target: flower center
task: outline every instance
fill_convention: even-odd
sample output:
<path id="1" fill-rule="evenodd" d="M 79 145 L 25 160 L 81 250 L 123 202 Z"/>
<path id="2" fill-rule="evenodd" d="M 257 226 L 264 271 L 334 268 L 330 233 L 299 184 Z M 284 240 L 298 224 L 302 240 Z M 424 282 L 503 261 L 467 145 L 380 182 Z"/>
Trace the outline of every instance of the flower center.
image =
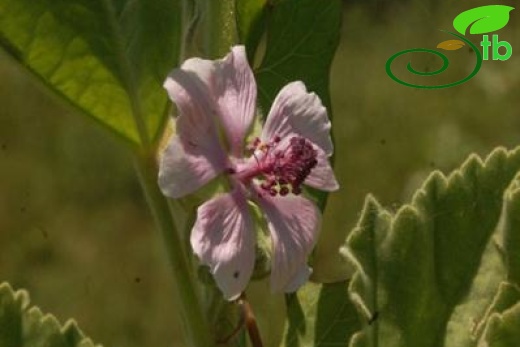
<path id="1" fill-rule="evenodd" d="M 287 142 L 282 143 L 278 136 L 268 143 L 262 143 L 257 137 L 248 148 L 254 151 L 255 165 L 250 166 L 246 169 L 239 173 L 238 177 L 243 183 L 247 183 L 254 178 L 258 178 L 262 181 L 259 186 L 261 190 L 273 196 L 279 195 L 284 196 L 291 192 L 296 195 L 301 193 L 301 185 L 309 175 L 311 171 L 317 164 L 317 153 L 310 142 L 301 136 L 294 136 Z"/>

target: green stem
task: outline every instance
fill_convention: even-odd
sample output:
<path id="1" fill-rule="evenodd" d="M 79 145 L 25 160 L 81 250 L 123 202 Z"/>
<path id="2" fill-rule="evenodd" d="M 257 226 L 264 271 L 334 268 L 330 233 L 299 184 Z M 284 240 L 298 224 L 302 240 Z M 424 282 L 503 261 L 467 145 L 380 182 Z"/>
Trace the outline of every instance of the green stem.
<path id="1" fill-rule="evenodd" d="M 206 0 L 201 2 L 203 17 L 203 31 L 204 53 L 206 57 L 211 59 L 220 58 L 229 53 L 230 49 L 237 41 L 235 14 L 235 0 Z"/>
<path id="2" fill-rule="evenodd" d="M 153 155 L 136 155 L 135 165 L 141 185 L 145 193 L 147 202 L 162 236 L 174 280 L 177 293 L 177 297 L 184 329 L 189 346 L 196 347 L 208 347 L 214 345 L 211 339 L 209 325 L 204 315 L 194 273 L 187 256 L 183 249 L 182 240 L 171 215 L 168 202 L 159 189 L 157 183 L 157 177 L 158 171 L 156 161 Z"/>

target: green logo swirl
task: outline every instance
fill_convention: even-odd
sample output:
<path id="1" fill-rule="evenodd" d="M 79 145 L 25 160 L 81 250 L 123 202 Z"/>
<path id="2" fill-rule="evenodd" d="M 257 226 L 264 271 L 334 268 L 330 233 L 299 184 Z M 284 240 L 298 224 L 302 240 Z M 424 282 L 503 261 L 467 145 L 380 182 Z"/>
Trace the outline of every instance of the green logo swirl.
<path id="1" fill-rule="evenodd" d="M 445 71 L 449 65 L 449 60 L 443 53 L 431 49 L 421 48 L 417 48 L 400 51 L 389 58 L 386 63 L 386 73 L 396 82 L 409 87 L 425 89 L 439 89 L 451 87 L 467 82 L 477 74 L 481 67 L 483 59 L 482 55 L 476 46 L 470 41 L 465 38 L 465 37 L 449 31 L 441 30 L 442 31 L 459 38 L 471 47 L 476 56 L 476 65 L 472 72 L 465 78 L 455 82 L 447 84 L 429 86 L 427 85 L 418 85 L 406 82 L 395 76 L 391 69 L 391 66 L 394 60 L 398 57 L 405 54 L 415 52 L 420 52 L 433 54 L 441 58 L 443 63 L 439 69 L 429 72 L 423 72 L 415 70 L 411 65 L 411 61 L 407 65 L 407 70 L 413 74 L 423 76 L 431 76 L 439 74 Z"/>

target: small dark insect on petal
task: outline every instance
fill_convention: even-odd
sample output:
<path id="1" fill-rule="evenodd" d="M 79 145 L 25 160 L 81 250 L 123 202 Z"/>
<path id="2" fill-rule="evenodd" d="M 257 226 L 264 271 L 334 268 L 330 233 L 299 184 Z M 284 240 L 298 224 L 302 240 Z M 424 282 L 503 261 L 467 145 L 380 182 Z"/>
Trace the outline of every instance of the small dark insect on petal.
<path id="1" fill-rule="evenodd" d="M 240 274 L 239 271 L 235 271 L 233 274 L 233 276 L 236 280 L 238 278 Z"/>

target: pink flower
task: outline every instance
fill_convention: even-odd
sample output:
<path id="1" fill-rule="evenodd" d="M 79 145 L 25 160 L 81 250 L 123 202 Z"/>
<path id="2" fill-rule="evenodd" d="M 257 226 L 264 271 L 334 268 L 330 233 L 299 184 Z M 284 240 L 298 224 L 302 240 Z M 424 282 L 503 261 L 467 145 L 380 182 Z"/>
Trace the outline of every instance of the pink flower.
<path id="1" fill-rule="evenodd" d="M 328 159 L 334 150 L 330 136 L 331 124 L 319 98 L 313 93 L 308 93 L 303 83 L 293 82 L 283 87 L 274 101 L 260 136 L 248 146 L 244 146 L 245 137 L 251 126 L 256 110 L 256 83 L 242 46 L 235 46 L 225 58 L 214 61 L 193 58 L 186 61 L 169 75 L 163 85 L 180 112 L 176 124 L 177 135 L 172 137 L 160 160 L 159 184 L 164 194 L 172 198 L 178 198 L 192 193 L 220 174 L 225 175 L 230 182 L 231 192 L 220 195 L 204 203 L 198 208 L 196 221 L 191 234 L 191 245 L 202 263 L 208 265 L 219 287 L 227 299 L 234 299 L 246 288 L 253 271 L 255 260 L 255 228 L 248 201 L 256 204 L 264 214 L 272 239 L 273 261 L 271 271 L 271 291 L 293 292 L 306 282 L 311 272 L 306 261 L 315 244 L 319 230 L 321 215 L 314 203 L 300 195 L 302 183 L 326 191 L 336 190 L 338 185 Z"/>

